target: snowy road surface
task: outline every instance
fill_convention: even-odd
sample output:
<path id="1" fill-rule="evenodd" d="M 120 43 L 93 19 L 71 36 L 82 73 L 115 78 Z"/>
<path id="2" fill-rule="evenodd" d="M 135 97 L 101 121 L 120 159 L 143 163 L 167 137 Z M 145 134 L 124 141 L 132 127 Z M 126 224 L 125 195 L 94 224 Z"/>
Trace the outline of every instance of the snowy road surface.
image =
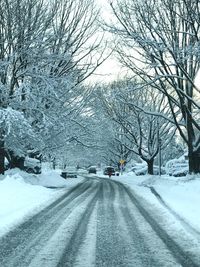
<path id="1" fill-rule="evenodd" d="M 146 203 L 132 191 L 120 183 L 109 179 L 105 179 L 91 178 L 77 185 L 42 211 L 10 232 L 0 240 L 0 266 L 3 267 L 74 267 L 115 267 L 119 266 L 130 267 L 144 267 L 148 266 L 157 267 L 168 267 L 185 266 L 189 267 L 200 266 L 200 254 L 198 246 L 196 251 L 191 249 L 197 246 L 193 241 L 182 236 L 185 233 L 173 233 L 169 226 L 169 232 L 165 225 L 164 220 Z"/>

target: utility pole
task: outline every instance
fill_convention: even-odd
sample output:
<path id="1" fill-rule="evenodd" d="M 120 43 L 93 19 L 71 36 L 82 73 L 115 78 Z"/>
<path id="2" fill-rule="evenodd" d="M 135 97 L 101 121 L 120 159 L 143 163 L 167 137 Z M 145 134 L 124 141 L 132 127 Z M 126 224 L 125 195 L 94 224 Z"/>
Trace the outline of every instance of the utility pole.
<path id="1" fill-rule="evenodd" d="M 157 121 L 157 127 L 158 133 L 157 131 L 158 145 L 158 152 L 159 156 L 158 154 L 159 168 L 159 176 L 161 176 L 161 164 L 162 166 L 161 157 L 161 141 L 159 129 L 159 121 Z"/>
<path id="2" fill-rule="evenodd" d="M 4 134 L 3 130 L 0 130 L 0 174 L 4 174 L 5 167 L 4 164 L 5 156 L 4 141 Z"/>
<path id="3" fill-rule="evenodd" d="M 158 141 L 159 149 L 159 176 L 161 176 L 161 164 L 162 166 L 161 157 L 161 140 L 160 137 Z"/>

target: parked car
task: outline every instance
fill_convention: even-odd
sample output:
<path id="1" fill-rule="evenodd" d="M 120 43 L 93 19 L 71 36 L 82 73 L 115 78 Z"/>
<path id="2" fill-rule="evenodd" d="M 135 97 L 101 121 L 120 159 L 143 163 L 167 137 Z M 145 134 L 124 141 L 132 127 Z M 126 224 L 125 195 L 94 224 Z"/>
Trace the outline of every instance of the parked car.
<path id="1" fill-rule="evenodd" d="M 185 176 L 189 173 L 189 171 L 188 167 L 184 167 L 186 168 L 182 168 L 175 170 L 172 174 L 172 176 L 176 177 L 180 177 Z"/>
<path id="2" fill-rule="evenodd" d="M 114 167 L 110 166 L 108 166 L 104 168 L 103 174 L 106 175 L 110 175 L 108 174 L 115 175 L 115 171 Z"/>
<path id="3" fill-rule="evenodd" d="M 173 175 L 174 177 L 174 173 L 178 172 L 182 170 L 186 170 L 189 169 L 188 161 L 183 158 L 178 158 L 180 159 L 176 159 L 170 160 L 166 163 L 165 168 L 167 174 L 171 176 Z"/>
<path id="4" fill-rule="evenodd" d="M 41 174 L 41 164 L 40 160 L 34 158 L 26 157 L 25 158 L 24 163 L 23 170 L 29 173 L 40 174 Z"/>
<path id="5" fill-rule="evenodd" d="M 147 166 L 141 166 L 136 169 L 134 170 L 136 171 L 134 171 L 137 176 L 144 175 L 146 175 L 148 170 Z"/>
<path id="6" fill-rule="evenodd" d="M 89 173 L 92 174 L 90 173 L 96 174 L 97 172 L 97 170 L 95 166 L 92 166 L 88 168 L 88 173 Z"/>
<path id="7" fill-rule="evenodd" d="M 62 177 L 66 179 L 67 178 L 77 178 L 77 172 L 76 167 L 67 167 L 62 171 L 61 176 Z"/>
<path id="8" fill-rule="evenodd" d="M 136 163 L 133 167 L 132 165 L 131 171 L 135 172 L 135 171 L 145 168 L 147 168 L 147 164 L 145 163 Z"/>
<path id="9" fill-rule="evenodd" d="M 79 168 L 77 171 L 78 174 L 83 175 L 87 174 L 88 172 L 89 171 L 85 168 Z"/>
<path id="10" fill-rule="evenodd" d="M 132 169 L 135 173 L 138 176 L 142 175 L 146 175 L 148 173 L 148 169 L 147 165 L 145 165 L 139 164 L 141 165 L 137 165 L 132 168 Z M 159 166 L 155 165 L 153 167 L 153 174 L 155 175 L 159 175 Z M 161 174 L 165 174 L 166 173 L 164 168 L 162 166 L 161 168 Z"/>

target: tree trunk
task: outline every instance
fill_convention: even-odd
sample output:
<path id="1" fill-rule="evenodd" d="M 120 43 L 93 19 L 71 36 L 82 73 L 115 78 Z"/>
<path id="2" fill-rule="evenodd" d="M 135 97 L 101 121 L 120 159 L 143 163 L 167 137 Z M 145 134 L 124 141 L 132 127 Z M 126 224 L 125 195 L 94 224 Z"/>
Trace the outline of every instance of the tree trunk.
<path id="1" fill-rule="evenodd" d="M 56 168 L 56 160 L 57 159 L 53 158 L 52 164 L 54 171 Z"/>
<path id="2" fill-rule="evenodd" d="M 18 168 L 23 169 L 24 167 L 24 157 L 20 157 L 15 155 L 13 151 L 12 153 L 10 150 L 10 157 L 11 159 L 10 164 L 10 168 Z"/>
<path id="3" fill-rule="evenodd" d="M 153 175 L 153 167 L 154 159 L 152 159 L 147 161 L 146 160 L 148 167 L 148 174 Z"/>
<path id="4" fill-rule="evenodd" d="M 191 120 L 190 115 L 188 115 L 187 121 L 187 125 L 188 143 L 188 149 L 189 167 L 189 173 L 200 173 L 200 148 L 199 148 L 196 150 L 194 150 L 194 146 L 193 145 L 195 138 L 195 134 Z"/>
<path id="5" fill-rule="evenodd" d="M 190 175 L 192 173 L 196 173 L 194 174 L 200 173 L 200 149 L 196 151 L 193 151 L 189 152 L 189 156 L 188 154 L 189 160 L 189 171 Z"/>
<path id="6" fill-rule="evenodd" d="M 4 141 L 0 140 L 0 174 L 4 174 L 5 168 L 4 164 L 5 158 L 4 143 Z"/>

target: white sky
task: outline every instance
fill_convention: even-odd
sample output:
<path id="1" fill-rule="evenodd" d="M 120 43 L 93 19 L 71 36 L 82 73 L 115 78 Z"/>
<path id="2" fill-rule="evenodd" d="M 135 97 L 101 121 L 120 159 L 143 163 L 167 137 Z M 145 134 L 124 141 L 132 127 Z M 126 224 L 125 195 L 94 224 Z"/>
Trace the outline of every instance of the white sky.
<path id="1" fill-rule="evenodd" d="M 94 82 L 104 82 L 106 83 L 111 81 L 116 80 L 123 76 L 123 74 L 122 69 L 117 61 L 113 58 L 109 58 L 96 70 L 95 74 L 94 74 L 90 77 L 89 81 Z"/>
<path id="2" fill-rule="evenodd" d="M 119 63 L 116 58 L 112 55 L 98 68 L 94 75 L 91 76 L 88 80 L 92 82 L 109 82 L 113 80 L 118 79 L 123 76 L 123 72 L 121 67 Z M 111 9 L 110 8 L 109 4 L 109 0 L 95 0 L 97 1 L 97 5 L 101 8 L 101 14 L 102 18 L 106 20 L 108 22 L 112 17 Z M 106 40 L 106 35 L 105 38 Z"/>

